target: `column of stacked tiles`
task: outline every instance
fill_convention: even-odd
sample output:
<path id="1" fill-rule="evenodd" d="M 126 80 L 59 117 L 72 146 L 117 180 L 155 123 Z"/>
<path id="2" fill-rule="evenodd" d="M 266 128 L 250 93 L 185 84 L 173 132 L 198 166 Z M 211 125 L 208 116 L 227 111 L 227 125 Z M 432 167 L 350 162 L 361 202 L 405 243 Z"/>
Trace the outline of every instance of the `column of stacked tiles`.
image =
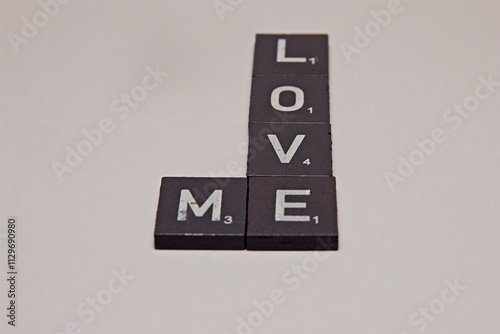
<path id="1" fill-rule="evenodd" d="M 246 247 L 250 250 L 330 250 L 338 248 L 337 212 L 335 179 L 332 175 L 332 148 L 329 103 L 328 50 L 328 35 L 257 35 L 256 39 L 250 104 L 248 166 L 247 174 L 248 182 Z"/>

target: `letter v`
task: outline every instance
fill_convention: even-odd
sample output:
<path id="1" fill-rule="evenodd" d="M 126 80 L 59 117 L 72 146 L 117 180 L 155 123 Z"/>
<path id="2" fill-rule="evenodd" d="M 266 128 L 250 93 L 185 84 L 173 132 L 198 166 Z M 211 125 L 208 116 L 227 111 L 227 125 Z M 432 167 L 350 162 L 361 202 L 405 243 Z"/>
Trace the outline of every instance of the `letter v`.
<path id="1" fill-rule="evenodd" d="M 294 140 L 290 146 L 287 152 L 285 153 L 276 135 L 272 134 L 268 134 L 268 137 L 281 163 L 289 163 L 293 157 L 302 142 L 305 137 L 305 135 L 300 134 L 296 136 Z"/>

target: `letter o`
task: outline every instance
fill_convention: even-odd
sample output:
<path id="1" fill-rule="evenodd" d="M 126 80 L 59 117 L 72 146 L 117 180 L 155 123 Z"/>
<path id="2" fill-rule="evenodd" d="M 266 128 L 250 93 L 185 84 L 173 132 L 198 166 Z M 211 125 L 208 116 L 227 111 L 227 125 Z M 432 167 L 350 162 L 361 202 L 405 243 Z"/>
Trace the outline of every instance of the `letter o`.
<path id="1" fill-rule="evenodd" d="M 377 36 L 380 32 L 381 28 L 379 24 L 375 21 L 370 21 L 366 24 L 365 29 L 365 31 L 368 36 L 372 37 L 372 38 Z M 371 29 L 372 26 L 375 29 Z"/>
<path id="2" fill-rule="evenodd" d="M 76 148 L 77 150 L 80 155 L 85 157 L 91 154 L 93 150 L 93 146 L 88 141 L 84 140 L 80 141 L 82 142 L 79 142 Z M 85 151 L 84 149 L 85 147 Z"/>
<path id="3" fill-rule="evenodd" d="M 263 323 L 264 319 L 263 315 L 260 312 L 256 311 L 252 311 L 248 316 L 248 322 L 251 326 L 255 328 L 260 327 Z"/>
<path id="4" fill-rule="evenodd" d="M 308 257 L 303 260 L 302 265 L 303 269 L 309 273 L 311 273 L 317 270 L 318 266 L 318 261 L 313 257 Z"/>
<path id="5" fill-rule="evenodd" d="M 478 109 L 479 105 L 479 101 L 477 97 L 470 95 L 472 96 L 468 96 L 464 101 L 464 107 L 469 111 L 474 111 Z"/>
<path id="6" fill-rule="evenodd" d="M 413 150 L 415 151 L 412 151 L 409 157 L 409 161 L 415 166 L 419 166 L 422 165 L 425 160 L 425 156 L 424 153 L 418 150 Z M 418 160 L 415 158 L 418 157 Z"/>
<path id="7" fill-rule="evenodd" d="M 104 289 L 100 291 L 99 292 L 97 295 L 97 300 L 103 305 L 108 305 L 113 299 L 113 294 L 108 290 Z"/>
<path id="8" fill-rule="evenodd" d="M 136 86 L 132 89 L 131 94 L 132 96 L 135 101 L 138 102 L 143 101 L 147 96 L 147 92 L 145 88 L 141 86 Z"/>
<path id="9" fill-rule="evenodd" d="M 439 315 L 444 312 L 445 308 L 445 305 L 441 300 L 437 299 L 433 299 L 429 305 L 429 307 L 430 311 L 435 315 Z"/>
<path id="10" fill-rule="evenodd" d="M 33 22 L 39 27 L 43 27 L 47 24 L 49 19 L 46 13 L 42 11 L 39 11 L 33 15 Z"/>
<path id="11" fill-rule="evenodd" d="M 284 86 L 275 88 L 271 94 L 271 104 L 273 108 L 279 111 L 286 112 L 290 112 L 295 111 L 301 108 L 304 104 L 304 94 L 303 90 L 297 87 L 291 86 Z M 295 104 L 291 106 L 282 106 L 280 103 L 280 94 L 285 91 L 292 91 L 295 95 Z"/>

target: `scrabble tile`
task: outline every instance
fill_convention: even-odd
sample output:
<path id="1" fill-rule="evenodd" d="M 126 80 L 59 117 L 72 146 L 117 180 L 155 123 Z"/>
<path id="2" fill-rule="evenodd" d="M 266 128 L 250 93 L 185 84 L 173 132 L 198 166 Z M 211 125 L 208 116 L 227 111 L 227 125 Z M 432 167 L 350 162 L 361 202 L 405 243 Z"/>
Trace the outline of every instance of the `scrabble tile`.
<path id="1" fill-rule="evenodd" d="M 274 123 L 257 123 L 249 125 L 249 134 L 248 165 L 247 176 L 296 176 L 300 175 L 313 176 L 328 176 L 332 175 L 331 129 L 329 124 Z"/>
<path id="2" fill-rule="evenodd" d="M 275 76 L 253 77 L 252 85 L 249 123 L 286 122 L 317 123 L 329 123 L 329 100 L 328 77 L 320 76 L 321 77 Z"/>
<path id="3" fill-rule="evenodd" d="M 311 35 L 265 35 L 259 34 L 256 38 L 253 71 L 253 76 L 281 75 L 302 76 L 306 75 L 321 76 L 328 76 L 328 36 L 323 34 Z"/>
<path id="4" fill-rule="evenodd" d="M 246 178 L 200 178 L 178 177 L 164 177 L 161 184 L 155 231 L 155 248 L 160 249 L 244 249 L 245 235 L 247 183 Z"/>
<path id="5" fill-rule="evenodd" d="M 247 240 L 247 250 L 334 250 L 338 249 L 337 211 L 335 181 L 335 177 L 249 177 Z"/>

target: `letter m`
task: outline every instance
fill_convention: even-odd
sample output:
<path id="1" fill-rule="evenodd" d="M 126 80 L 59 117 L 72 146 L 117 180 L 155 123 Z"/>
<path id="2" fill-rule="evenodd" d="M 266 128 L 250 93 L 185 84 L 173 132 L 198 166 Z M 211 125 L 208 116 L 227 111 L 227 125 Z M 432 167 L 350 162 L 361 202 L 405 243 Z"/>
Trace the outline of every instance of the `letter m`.
<path id="1" fill-rule="evenodd" d="M 178 214 L 177 219 L 179 221 L 186 221 L 187 214 L 187 210 L 188 204 L 191 209 L 196 217 L 202 217 L 211 206 L 213 206 L 212 210 L 212 214 L 211 221 L 220 221 L 221 213 L 222 194 L 222 190 L 215 190 L 200 207 L 188 189 L 182 189 L 180 194 L 180 198 Z"/>

